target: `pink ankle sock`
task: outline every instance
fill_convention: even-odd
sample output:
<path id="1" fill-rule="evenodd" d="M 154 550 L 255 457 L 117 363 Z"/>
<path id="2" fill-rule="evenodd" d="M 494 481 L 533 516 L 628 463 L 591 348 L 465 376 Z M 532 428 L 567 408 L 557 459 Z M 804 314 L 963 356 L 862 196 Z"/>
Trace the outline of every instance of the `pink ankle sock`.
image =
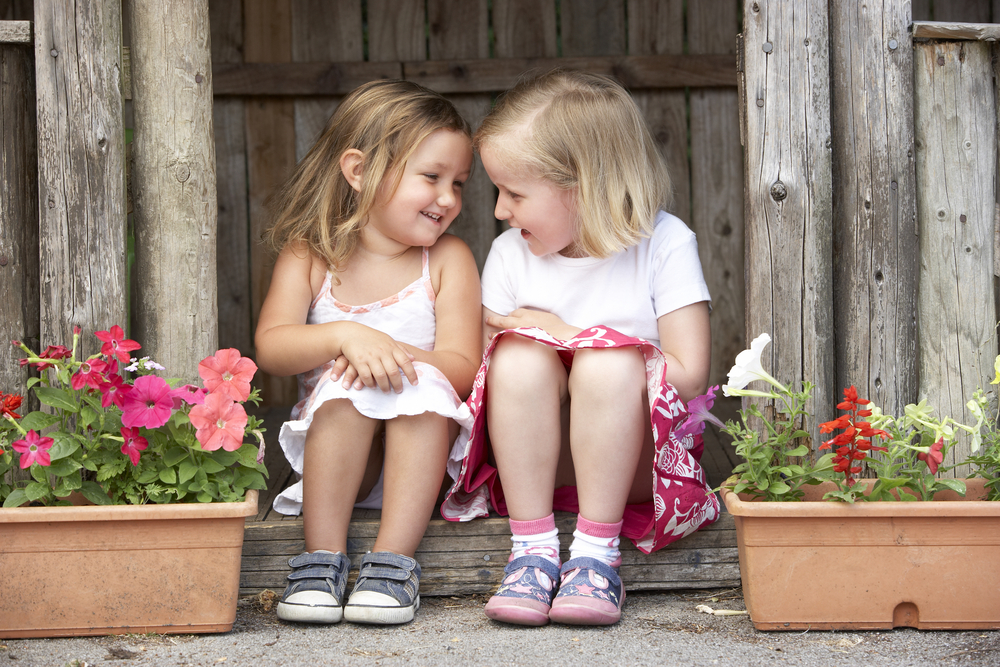
<path id="1" fill-rule="evenodd" d="M 617 522 L 612 524 L 593 522 L 578 514 L 577 526 L 570 549 L 570 558 L 591 557 L 611 565 L 620 564 L 620 552 L 618 548 L 620 543 L 620 532 L 624 521 Z"/>
<path id="2" fill-rule="evenodd" d="M 559 553 L 558 531 L 555 526 L 554 513 L 540 519 L 525 521 L 510 520 L 513 546 L 511 559 L 517 558 L 528 555 L 533 555 L 545 558 L 558 566 L 560 564 Z"/>

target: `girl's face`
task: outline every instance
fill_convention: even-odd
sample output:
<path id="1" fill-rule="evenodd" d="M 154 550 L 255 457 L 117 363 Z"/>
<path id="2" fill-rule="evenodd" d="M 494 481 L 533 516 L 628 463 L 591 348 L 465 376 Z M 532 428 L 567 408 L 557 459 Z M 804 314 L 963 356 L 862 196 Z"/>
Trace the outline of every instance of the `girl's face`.
<path id="1" fill-rule="evenodd" d="M 366 228 L 370 231 L 407 246 L 432 246 L 459 214 L 462 204 L 462 189 L 471 172 L 473 158 L 470 139 L 463 133 L 441 129 L 427 136 L 419 145 L 404 165 L 399 183 L 395 191 L 387 201 L 381 201 L 371 210 Z M 391 183 L 393 173 L 386 175 L 386 182 Z"/>
<path id="2" fill-rule="evenodd" d="M 576 219 L 575 191 L 567 191 L 556 187 L 548 181 L 524 173 L 516 172 L 499 161 L 491 148 L 487 145 L 481 149 L 482 162 L 490 178 L 499 191 L 495 212 L 496 219 L 506 220 L 510 226 L 521 230 L 521 235 L 527 242 L 531 253 L 536 256 L 559 253 L 569 256 L 578 256 L 572 248 L 575 237 Z"/>

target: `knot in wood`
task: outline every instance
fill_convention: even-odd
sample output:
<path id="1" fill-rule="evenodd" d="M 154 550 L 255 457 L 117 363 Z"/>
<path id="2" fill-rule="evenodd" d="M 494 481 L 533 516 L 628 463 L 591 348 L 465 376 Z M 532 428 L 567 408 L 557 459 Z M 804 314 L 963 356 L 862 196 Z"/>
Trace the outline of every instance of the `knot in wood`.
<path id="1" fill-rule="evenodd" d="M 189 167 L 185 164 L 179 164 L 175 169 L 174 173 L 176 178 L 178 182 L 183 183 L 187 181 L 190 176 L 190 171 Z"/>
<path id="2" fill-rule="evenodd" d="M 787 197 L 787 190 L 785 184 L 779 180 L 772 184 L 770 191 L 771 198 L 779 202 L 783 200 Z"/>
<path id="3" fill-rule="evenodd" d="M 5 266 L 9 263 L 9 258 L 5 255 L 0 255 L 0 266 Z"/>

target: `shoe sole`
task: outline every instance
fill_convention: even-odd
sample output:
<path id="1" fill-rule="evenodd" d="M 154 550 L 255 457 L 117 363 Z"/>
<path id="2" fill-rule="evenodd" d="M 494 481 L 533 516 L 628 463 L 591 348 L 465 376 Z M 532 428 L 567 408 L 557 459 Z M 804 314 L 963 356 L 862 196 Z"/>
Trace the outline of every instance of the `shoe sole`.
<path id="1" fill-rule="evenodd" d="M 492 598 L 485 607 L 484 611 L 487 617 L 498 622 L 535 627 L 546 625 L 549 621 L 549 606 L 532 600 L 527 600 Z M 496 600 L 504 600 L 501 602 L 493 603 Z"/>
<path id="2" fill-rule="evenodd" d="M 560 599 L 556 598 L 549 613 L 549 619 L 554 622 L 562 624 L 595 626 L 612 625 L 618 622 L 621 616 L 621 609 L 608 610 L 596 608 L 597 605 L 611 607 L 610 603 L 599 603 L 593 600 L 594 606 L 589 605 L 587 600 L 573 601 L 569 598 Z M 622 596 L 622 603 L 625 597 L 623 589 Z"/>
<path id="3" fill-rule="evenodd" d="M 302 605 L 279 602 L 277 606 L 277 615 L 279 619 L 287 621 L 306 623 L 335 624 L 341 621 L 343 617 L 343 607 Z"/>
<path id="4" fill-rule="evenodd" d="M 407 623 L 413 620 L 414 616 L 420 605 L 419 595 L 415 600 L 413 605 L 405 607 L 387 607 L 371 605 L 353 605 L 349 604 L 345 606 L 343 616 L 345 620 L 355 623 L 383 625 L 393 625 Z"/>

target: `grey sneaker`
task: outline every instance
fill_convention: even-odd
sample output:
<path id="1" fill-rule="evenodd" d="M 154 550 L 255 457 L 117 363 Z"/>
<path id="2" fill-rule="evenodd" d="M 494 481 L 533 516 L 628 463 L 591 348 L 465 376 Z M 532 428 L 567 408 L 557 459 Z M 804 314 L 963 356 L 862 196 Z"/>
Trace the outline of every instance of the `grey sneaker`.
<path id="1" fill-rule="evenodd" d="M 356 584 L 344 610 L 344 618 L 350 622 L 376 624 L 398 624 L 412 621 L 420 603 L 418 592 L 419 588 L 420 566 L 413 558 L 389 552 L 367 553 L 362 559 Z"/>
<path id="2" fill-rule="evenodd" d="M 350 563 L 349 559 L 341 552 L 317 551 L 292 557 L 288 562 L 293 571 L 287 577 L 289 582 L 277 607 L 277 615 L 280 619 L 288 621 L 331 624 L 341 621 L 343 614 L 343 603 Z"/>

